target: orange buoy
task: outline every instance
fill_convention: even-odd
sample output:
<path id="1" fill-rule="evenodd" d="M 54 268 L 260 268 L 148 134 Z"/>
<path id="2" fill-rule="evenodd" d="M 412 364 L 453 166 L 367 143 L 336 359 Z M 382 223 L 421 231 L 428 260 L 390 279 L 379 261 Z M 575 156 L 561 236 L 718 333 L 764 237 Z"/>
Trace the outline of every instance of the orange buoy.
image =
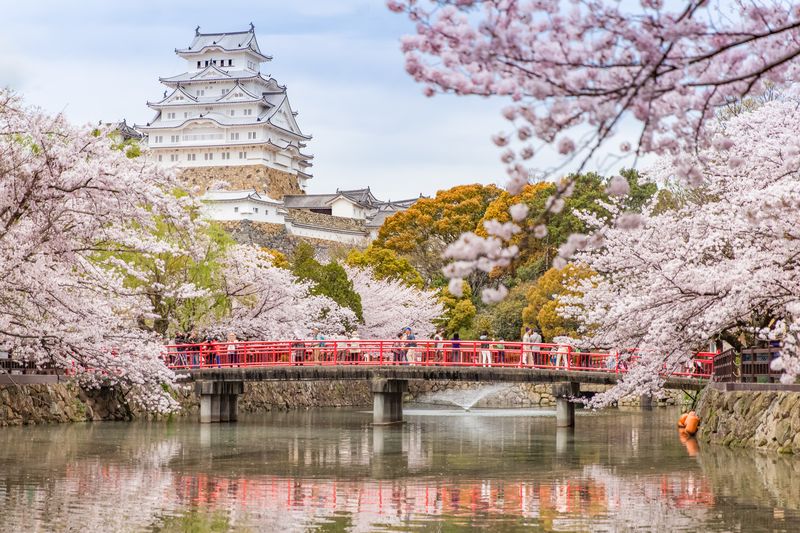
<path id="1" fill-rule="evenodd" d="M 687 418 L 685 428 L 686 433 L 690 435 L 694 435 L 697 431 L 701 420 L 694 412 L 691 412 Z"/>
<path id="2" fill-rule="evenodd" d="M 686 426 L 686 420 L 689 414 L 690 413 L 683 413 L 680 417 L 678 423 L 678 427 L 683 428 Z"/>

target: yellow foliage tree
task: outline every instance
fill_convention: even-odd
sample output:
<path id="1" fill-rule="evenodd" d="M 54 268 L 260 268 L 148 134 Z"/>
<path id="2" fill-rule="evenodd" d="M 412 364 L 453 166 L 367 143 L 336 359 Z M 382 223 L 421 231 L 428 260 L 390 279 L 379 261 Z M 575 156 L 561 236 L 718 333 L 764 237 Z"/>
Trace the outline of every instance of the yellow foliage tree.
<path id="1" fill-rule="evenodd" d="M 276 267 L 286 269 L 292 268 L 288 259 L 285 254 L 278 250 L 264 247 L 260 248 L 265 252 L 271 256 L 273 265 Z"/>
<path id="2" fill-rule="evenodd" d="M 346 264 L 356 267 L 370 267 L 378 279 L 394 279 L 399 280 L 411 286 L 420 288 L 424 286 L 424 282 L 419 272 L 413 267 L 409 261 L 399 255 L 393 250 L 371 245 L 364 250 L 352 249 L 345 259 Z"/>
<path id="3" fill-rule="evenodd" d="M 538 328 L 545 340 L 549 341 L 558 336 L 578 337 L 580 324 L 573 320 L 562 317 L 559 313 L 561 305 L 557 298 L 561 296 L 576 296 L 580 294 L 575 289 L 578 282 L 592 277 L 595 273 L 587 267 L 570 263 L 562 269 L 551 268 L 544 275 L 540 277 L 527 293 L 527 305 L 524 309 L 522 316 L 524 325 Z"/>
<path id="4" fill-rule="evenodd" d="M 468 283 L 463 282 L 463 293 L 460 298 L 455 296 L 445 287 L 441 289 L 440 296 L 440 300 L 445 309 L 440 321 L 440 327 L 448 337 L 456 333 L 460 334 L 470 328 L 477 313 L 477 310 L 471 298 L 472 292 Z"/>
<path id="5" fill-rule="evenodd" d="M 441 268 L 445 263 L 442 257 L 442 253 L 446 246 L 459 238 L 462 233 L 474 230 L 487 208 L 502 192 L 498 187 L 491 185 L 472 184 L 459 186 L 437 192 L 435 198 L 424 198 L 417 201 L 411 208 L 388 217 L 381 228 L 374 245 L 378 247 L 390 249 L 408 258 L 416 269 L 428 280 L 441 277 Z"/>

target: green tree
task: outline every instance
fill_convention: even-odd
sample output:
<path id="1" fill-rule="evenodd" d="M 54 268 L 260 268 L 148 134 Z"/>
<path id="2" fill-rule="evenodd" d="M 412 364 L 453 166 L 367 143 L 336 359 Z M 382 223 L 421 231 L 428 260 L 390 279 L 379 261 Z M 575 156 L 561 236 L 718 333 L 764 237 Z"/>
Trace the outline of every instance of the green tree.
<path id="1" fill-rule="evenodd" d="M 619 174 L 626 179 L 630 188 L 630 191 L 624 200 L 623 205 L 627 211 L 640 212 L 651 200 L 659 192 L 658 187 L 655 183 L 643 181 L 639 173 L 634 169 L 624 169 Z"/>
<path id="2" fill-rule="evenodd" d="M 411 264 L 408 260 L 400 256 L 393 250 L 371 245 L 364 250 L 352 249 L 345 260 L 348 265 L 356 267 L 370 267 L 378 279 L 393 279 L 402 281 L 408 285 L 420 288 L 424 286 L 424 281 L 421 275 Z"/>
<path id="3" fill-rule="evenodd" d="M 155 332 L 165 337 L 176 330 L 187 331 L 194 327 L 203 326 L 222 316 L 227 312 L 229 305 L 227 298 L 217 289 L 221 286 L 223 273 L 221 262 L 233 240 L 221 227 L 213 223 L 181 226 L 163 220 L 158 222 L 151 236 L 164 244 L 164 251 L 156 254 L 120 249 L 95 255 L 97 259 L 105 259 L 112 256 L 120 262 L 116 271 L 122 276 L 125 287 L 141 294 L 149 300 L 155 316 L 141 316 L 138 321 L 143 329 Z M 201 215 L 195 206 L 189 213 L 190 218 L 197 220 Z M 195 288 L 188 295 L 185 288 L 190 286 Z"/>
<path id="4" fill-rule="evenodd" d="M 329 297 L 342 306 L 350 308 L 356 315 L 358 319 L 363 321 L 363 314 L 360 296 L 355 290 L 343 267 L 333 260 L 323 265 L 315 259 L 313 247 L 309 243 L 302 242 L 295 248 L 290 268 L 298 278 L 309 281 L 314 285 L 310 293 Z"/>

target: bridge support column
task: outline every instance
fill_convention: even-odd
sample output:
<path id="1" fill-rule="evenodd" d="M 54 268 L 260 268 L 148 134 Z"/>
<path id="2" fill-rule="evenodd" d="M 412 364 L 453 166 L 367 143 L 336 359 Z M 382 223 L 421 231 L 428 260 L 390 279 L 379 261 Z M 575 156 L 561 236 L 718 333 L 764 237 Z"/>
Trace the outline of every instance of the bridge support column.
<path id="1" fill-rule="evenodd" d="M 556 425 L 558 428 L 569 427 L 574 427 L 575 405 L 570 399 L 578 395 L 580 391 L 580 384 L 573 382 L 568 382 L 564 383 L 552 384 L 552 391 L 553 395 L 556 399 Z"/>
<path id="2" fill-rule="evenodd" d="M 195 383 L 195 391 L 200 400 L 200 423 L 207 423 L 235 421 L 239 418 L 237 412 L 238 406 L 238 396 L 244 392 L 244 383 L 240 381 L 200 381 Z"/>
<path id="3" fill-rule="evenodd" d="M 407 389 L 407 381 L 403 380 L 379 378 L 374 378 L 371 382 L 371 389 L 373 397 L 373 423 L 376 425 L 384 425 L 398 423 L 402 422 L 403 416 L 402 412 L 403 394 Z"/>
<path id="4" fill-rule="evenodd" d="M 649 394 L 641 394 L 640 397 L 640 408 L 643 410 L 652 410 L 653 406 L 653 396 Z"/>

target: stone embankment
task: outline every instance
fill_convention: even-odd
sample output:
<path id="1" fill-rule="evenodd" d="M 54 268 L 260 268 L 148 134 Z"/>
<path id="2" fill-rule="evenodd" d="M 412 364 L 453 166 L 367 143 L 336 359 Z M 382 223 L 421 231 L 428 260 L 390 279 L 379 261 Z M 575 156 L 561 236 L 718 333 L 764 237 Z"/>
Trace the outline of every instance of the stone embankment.
<path id="1" fill-rule="evenodd" d="M 697 411 L 702 420 L 699 436 L 701 440 L 726 446 L 772 450 L 784 453 L 800 454 L 800 388 L 780 390 L 776 387 L 754 384 L 742 384 L 738 388 L 747 388 L 751 390 L 735 390 L 736 387 L 727 387 L 723 384 L 713 384 L 704 391 Z"/>
<path id="2" fill-rule="evenodd" d="M 135 415 L 120 394 L 110 389 L 103 389 L 87 391 L 72 383 L 64 383 L 17 385 L 0 385 L 0 426 L 28 424 L 54 423 L 99 420 L 131 420 Z"/>
<path id="3" fill-rule="evenodd" d="M 109 420 L 129 420 L 151 418 L 127 403 L 121 392 L 110 389 L 84 390 L 72 382 L 29 385 L 0 385 L 0 426 L 30 424 Z M 244 394 L 239 399 L 240 412 L 259 412 L 317 407 L 349 407 L 356 406 L 371 407 L 372 402 L 369 381 L 283 381 L 247 383 Z M 522 383 L 508 385 L 478 402 L 476 407 L 547 407 L 556 405 L 550 385 Z M 422 399 L 428 400 L 438 392 L 473 389 L 488 386 L 484 383 L 433 381 L 410 381 L 405 401 L 412 402 Z M 173 395 L 181 406 L 181 415 L 188 416 L 197 414 L 198 404 L 191 385 L 184 385 L 173 391 Z M 583 389 L 590 393 L 605 390 L 605 386 L 584 385 Z M 620 405 L 638 405 L 638 397 L 624 400 Z M 676 396 L 662 400 L 661 405 L 674 403 Z"/>

